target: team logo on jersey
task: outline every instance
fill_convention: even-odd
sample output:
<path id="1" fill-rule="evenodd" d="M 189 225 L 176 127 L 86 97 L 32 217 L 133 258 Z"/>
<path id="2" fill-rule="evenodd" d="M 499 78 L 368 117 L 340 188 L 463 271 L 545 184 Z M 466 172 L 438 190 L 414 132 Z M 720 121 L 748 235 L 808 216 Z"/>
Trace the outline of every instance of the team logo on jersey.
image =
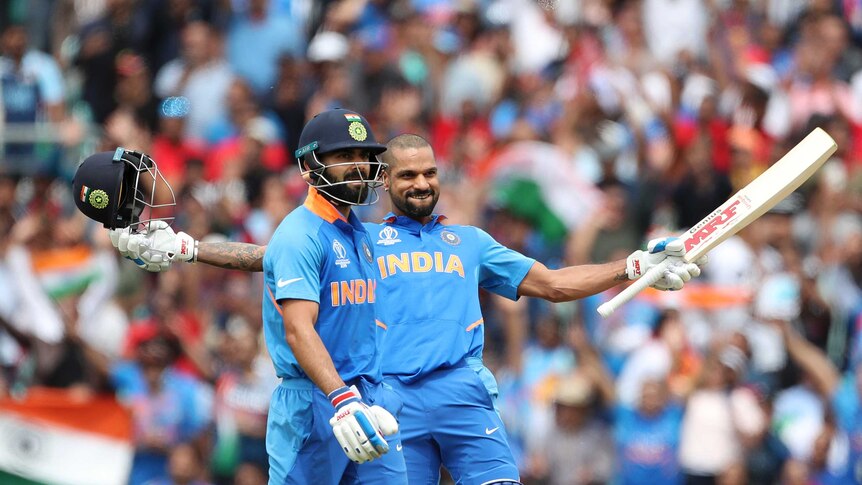
<path id="1" fill-rule="evenodd" d="M 349 265 L 350 261 L 347 257 L 347 251 L 341 242 L 336 239 L 333 241 L 332 248 L 337 257 L 335 261 L 336 265 L 343 269 Z"/>
<path id="2" fill-rule="evenodd" d="M 367 261 L 370 263 L 373 261 L 373 257 L 370 248 L 367 243 L 364 240 L 362 243 L 363 253 Z"/>
<path id="3" fill-rule="evenodd" d="M 398 231 L 390 226 L 387 226 L 378 233 L 380 238 L 377 242 L 378 246 L 379 245 L 389 246 L 402 241 L 398 237 Z"/>
<path id="4" fill-rule="evenodd" d="M 460 245 L 461 241 L 460 237 L 452 231 L 445 230 L 441 232 L 441 239 L 448 244 L 455 246 Z"/>

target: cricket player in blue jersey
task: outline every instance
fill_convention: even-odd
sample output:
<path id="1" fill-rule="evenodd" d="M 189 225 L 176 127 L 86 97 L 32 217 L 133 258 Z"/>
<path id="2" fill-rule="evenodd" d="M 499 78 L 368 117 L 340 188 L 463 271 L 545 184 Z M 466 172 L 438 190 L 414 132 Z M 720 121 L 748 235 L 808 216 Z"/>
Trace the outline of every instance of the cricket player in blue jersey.
<path id="1" fill-rule="evenodd" d="M 420 136 L 407 134 L 393 138 L 382 157 L 388 165 L 384 179 L 384 189 L 389 193 L 392 210 L 381 224 L 364 224 L 375 241 L 379 296 L 384 303 L 377 308 L 378 320 L 386 330 L 383 342 L 383 374 L 404 402 L 400 429 L 410 484 L 438 484 L 440 465 L 445 466 L 458 484 L 519 484 L 519 473 L 507 442 L 505 430 L 493 403 L 497 393 L 496 381 L 482 361 L 483 321 L 478 297 L 479 287 L 513 300 L 521 296 L 539 297 L 554 302 L 569 301 L 598 293 L 630 279 L 634 279 L 668 256 L 678 260 L 656 287 L 663 289 L 678 289 L 691 278 L 700 274 L 699 265 L 682 262 L 682 242 L 671 238 L 650 241 L 649 251 L 637 251 L 625 260 L 599 265 L 576 266 L 555 270 L 503 246 L 478 227 L 445 224 L 445 216 L 433 213 L 440 191 L 437 167 L 430 144 Z"/>
<path id="2" fill-rule="evenodd" d="M 402 404 L 395 393 L 382 382 L 381 357 L 375 307 L 377 299 L 377 280 L 371 238 L 350 207 L 375 201 L 384 166 L 378 157 L 386 147 L 377 143 L 366 119 L 353 112 L 336 108 L 316 115 L 304 128 L 299 138 L 303 148 L 296 153 L 304 178 L 310 185 L 305 203 L 282 219 L 266 249 L 250 245 L 234 244 L 218 247 L 198 243 L 185 233 L 174 234 L 163 220 L 151 223 L 140 233 L 121 228 L 111 232 L 111 239 L 122 253 L 150 271 L 166 269 L 172 260 L 199 261 L 226 267 L 264 271 L 263 328 L 268 350 L 281 382 L 272 395 L 266 437 L 270 465 L 269 484 L 407 484 L 406 474 L 396 418 Z"/>
<path id="3" fill-rule="evenodd" d="M 647 251 L 636 251 L 625 260 L 599 265 L 585 265 L 553 270 L 497 243 L 490 235 L 476 227 L 444 224 L 445 216 L 433 213 L 440 192 L 436 162 L 429 143 L 417 135 L 400 135 L 389 142 L 383 159 L 388 165 L 383 184 L 390 196 L 392 211 L 381 224 L 364 224 L 371 236 L 377 276 L 377 323 L 383 334 L 383 371 L 386 383 L 396 389 L 403 403 L 400 419 L 400 430 L 410 484 L 438 484 L 441 464 L 447 468 L 458 484 L 519 484 L 519 473 L 507 443 L 504 426 L 495 409 L 496 382 L 481 360 L 484 340 L 483 322 L 477 294 L 480 287 L 513 300 L 528 295 L 556 302 L 573 300 L 594 294 L 640 276 L 667 257 L 675 261 L 655 287 L 661 289 L 680 289 L 687 280 L 700 274 L 699 264 L 684 263 L 682 242 L 674 238 L 650 240 Z M 211 256 L 225 251 L 215 243 L 206 247 Z M 224 267 L 224 258 L 209 256 L 211 263 Z M 246 261 L 237 261 L 233 267 L 255 269 Z M 302 145 L 301 152 L 312 145 Z"/>

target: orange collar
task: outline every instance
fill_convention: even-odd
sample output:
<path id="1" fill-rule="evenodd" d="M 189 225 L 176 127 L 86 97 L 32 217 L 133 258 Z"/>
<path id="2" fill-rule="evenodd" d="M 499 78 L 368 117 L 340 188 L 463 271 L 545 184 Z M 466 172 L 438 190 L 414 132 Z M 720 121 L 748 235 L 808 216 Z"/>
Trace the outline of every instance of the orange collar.
<path id="1" fill-rule="evenodd" d="M 308 194 L 304 204 L 306 208 L 329 223 L 333 223 L 337 220 L 348 222 L 346 218 L 327 200 L 317 191 L 315 187 L 309 187 Z"/>

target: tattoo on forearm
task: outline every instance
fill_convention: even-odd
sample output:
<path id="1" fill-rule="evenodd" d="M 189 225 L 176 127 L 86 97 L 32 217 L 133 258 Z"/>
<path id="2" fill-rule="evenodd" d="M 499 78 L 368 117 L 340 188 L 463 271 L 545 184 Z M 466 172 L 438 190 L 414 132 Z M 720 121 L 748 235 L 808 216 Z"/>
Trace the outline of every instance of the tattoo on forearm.
<path id="1" fill-rule="evenodd" d="M 627 273 L 625 272 L 621 272 L 623 273 L 619 273 L 614 276 L 614 281 L 624 281 L 628 279 Z"/>
<path id="2" fill-rule="evenodd" d="M 200 243 L 198 251 L 198 261 L 221 268 L 255 272 L 262 271 L 262 262 L 266 247 L 247 243 L 227 242 L 220 243 Z"/>

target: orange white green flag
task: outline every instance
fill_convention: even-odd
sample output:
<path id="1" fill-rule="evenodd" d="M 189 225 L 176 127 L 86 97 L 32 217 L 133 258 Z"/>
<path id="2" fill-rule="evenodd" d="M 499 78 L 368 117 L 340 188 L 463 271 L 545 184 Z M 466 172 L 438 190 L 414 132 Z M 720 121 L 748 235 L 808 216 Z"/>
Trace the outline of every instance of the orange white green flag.
<path id="1" fill-rule="evenodd" d="M 33 389 L 22 399 L 0 398 L 0 483 L 9 485 L 40 484 L 63 485 L 118 485 L 127 483 L 134 451 L 132 441 L 133 426 L 130 412 L 110 396 L 88 397 L 58 389 Z"/>

